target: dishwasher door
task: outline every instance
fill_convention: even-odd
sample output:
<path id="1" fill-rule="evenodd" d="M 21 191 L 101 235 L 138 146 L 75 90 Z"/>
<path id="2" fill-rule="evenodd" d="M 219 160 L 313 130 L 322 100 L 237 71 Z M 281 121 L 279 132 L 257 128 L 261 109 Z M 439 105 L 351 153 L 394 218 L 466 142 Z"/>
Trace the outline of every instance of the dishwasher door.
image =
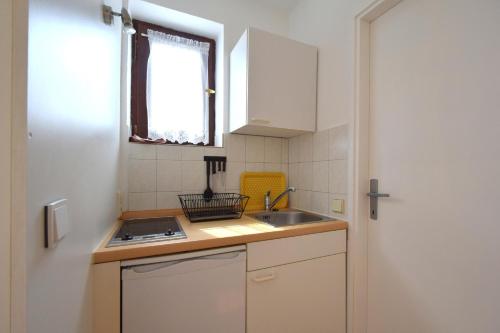
<path id="1" fill-rule="evenodd" d="M 122 333 L 186 333 L 207 332 L 220 333 L 227 332 L 234 333 L 245 333 L 246 247 L 231 247 L 233 248 L 194 252 L 185 254 L 162 257 L 160 263 L 147 258 L 142 265 L 140 260 L 131 261 L 133 265 L 127 266 L 127 262 L 122 263 Z"/>

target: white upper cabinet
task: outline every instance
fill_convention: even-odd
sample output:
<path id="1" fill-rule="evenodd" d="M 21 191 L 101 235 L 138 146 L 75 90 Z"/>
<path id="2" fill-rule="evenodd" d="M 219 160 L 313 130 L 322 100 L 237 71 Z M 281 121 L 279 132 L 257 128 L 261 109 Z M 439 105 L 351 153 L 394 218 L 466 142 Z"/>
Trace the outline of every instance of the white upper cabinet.
<path id="1" fill-rule="evenodd" d="M 234 133 L 286 137 L 295 136 L 305 132 L 314 132 L 316 128 L 316 96 L 317 74 L 317 48 L 283 37 L 253 28 L 248 28 L 232 50 L 230 57 L 230 131 Z"/>

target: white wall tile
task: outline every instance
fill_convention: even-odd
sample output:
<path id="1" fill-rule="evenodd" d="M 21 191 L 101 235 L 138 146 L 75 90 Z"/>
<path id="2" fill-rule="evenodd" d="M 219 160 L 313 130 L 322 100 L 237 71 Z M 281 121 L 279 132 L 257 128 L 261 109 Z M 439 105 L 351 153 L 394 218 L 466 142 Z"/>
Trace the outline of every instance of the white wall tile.
<path id="1" fill-rule="evenodd" d="M 207 156 L 226 156 L 226 148 L 222 147 L 205 147 L 204 155 Z"/>
<path id="2" fill-rule="evenodd" d="M 295 182 L 297 188 L 303 190 L 304 184 L 305 168 L 304 163 L 296 163 L 296 167 Z"/>
<path id="3" fill-rule="evenodd" d="M 312 162 L 306 162 L 302 163 L 298 163 L 298 188 L 302 189 L 303 190 L 312 190 L 312 176 L 313 178 Z"/>
<path id="4" fill-rule="evenodd" d="M 268 163 L 281 163 L 282 159 L 282 139 L 280 138 L 266 137 L 265 140 L 265 162 Z"/>
<path id="5" fill-rule="evenodd" d="M 329 160 L 329 130 L 324 130 L 326 131 L 322 131 L 314 133 L 313 138 L 313 161 L 325 161 Z"/>
<path id="6" fill-rule="evenodd" d="M 329 161 L 322 161 L 320 162 L 313 162 L 313 183 L 312 190 L 325 193 L 329 192 Z"/>
<path id="7" fill-rule="evenodd" d="M 305 175 L 303 185 L 303 189 L 308 190 L 312 190 L 313 180 L 313 171 L 312 166 L 313 168 L 312 162 L 305 162 L 304 165 L 305 171 Z"/>
<path id="8" fill-rule="evenodd" d="M 288 207 L 292 208 L 299 209 L 298 204 L 299 197 L 298 196 L 298 189 L 297 191 L 289 193 L 289 198 Z"/>
<path id="9" fill-rule="evenodd" d="M 211 188 L 214 192 L 218 193 L 222 193 L 225 192 L 226 188 L 226 173 L 220 172 L 215 173 L 217 174 L 212 174 L 211 177 Z"/>
<path id="10" fill-rule="evenodd" d="M 281 172 L 282 170 L 282 164 L 280 163 L 265 163 L 264 166 L 264 171 L 269 172 Z"/>
<path id="11" fill-rule="evenodd" d="M 312 193 L 311 206 L 311 210 L 314 212 L 325 215 L 330 215 L 329 208 L 329 193 L 313 192 Z"/>
<path id="12" fill-rule="evenodd" d="M 299 164 L 297 163 L 290 163 L 292 164 L 288 164 L 289 168 L 289 186 L 299 188 L 299 180 L 298 176 L 299 168 Z"/>
<path id="13" fill-rule="evenodd" d="M 299 162 L 300 158 L 299 153 L 300 155 L 300 141 L 298 135 L 297 137 L 293 137 L 288 140 L 289 144 L 289 152 L 288 150 L 289 158 L 289 163 L 295 163 Z"/>
<path id="14" fill-rule="evenodd" d="M 308 162 L 312 161 L 313 155 L 313 135 L 309 133 L 308 134 L 304 134 L 299 137 L 299 161 L 302 162 Z"/>
<path id="15" fill-rule="evenodd" d="M 146 210 L 151 210 L 156 209 L 156 192 L 150 192 L 146 193 L 129 193 L 129 210 L 131 211 Z"/>
<path id="16" fill-rule="evenodd" d="M 246 136 L 246 162 L 265 162 L 265 138 L 257 136 Z"/>
<path id="17" fill-rule="evenodd" d="M 241 173 L 247 171 L 256 171 L 283 172 L 286 176 L 287 182 L 291 187 L 293 175 L 289 175 L 291 168 L 288 163 L 291 157 L 289 151 L 290 141 L 295 141 L 295 159 L 299 161 L 299 136 L 293 140 L 277 138 L 224 134 L 224 148 L 175 145 L 155 145 L 129 144 L 129 199 L 130 209 L 162 209 L 178 207 L 177 193 L 202 193 L 206 187 L 206 171 L 203 156 L 228 156 L 227 172 L 223 174 L 216 174 L 211 176 L 211 188 L 216 192 L 239 192 Z M 303 185 L 305 189 L 311 190 L 313 185 L 312 172 L 312 163 L 302 165 L 302 171 L 304 175 Z M 298 175 L 298 163 L 293 169 L 297 171 L 295 179 L 301 179 Z M 306 193 L 306 207 L 308 202 Z"/>
<path id="18" fill-rule="evenodd" d="M 150 144 L 132 143 L 128 143 L 129 157 L 131 159 L 156 159 L 156 145 Z"/>
<path id="19" fill-rule="evenodd" d="M 306 210 L 311 210 L 321 214 L 335 216 L 331 211 L 331 201 L 336 197 L 343 197 L 347 208 L 347 175 L 348 139 L 348 127 L 346 125 L 337 128 L 316 133 L 312 135 L 302 135 L 288 140 L 288 154 L 289 186 L 294 186 L 298 188 L 297 192 L 290 195 L 291 207 Z M 338 217 L 346 218 L 344 214 Z"/>
<path id="20" fill-rule="evenodd" d="M 281 166 L 281 172 L 285 174 L 286 180 L 287 187 L 288 186 L 292 186 L 290 185 L 289 184 L 289 165 L 284 163 L 282 163 Z"/>
<path id="21" fill-rule="evenodd" d="M 301 194 L 302 209 L 310 211 L 312 208 L 312 191 L 303 191 Z"/>
<path id="22" fill-rule="evenodd" d="M 181 168 L 181 161 L 157 160 L 157 191 L 182 191 L 182 185 L 181 181 L 182 177 Z"/>
<path id="23" fill-rule="evenodd" d="M 295 192 L 290 193 L 289 202 L 289 207 L 295 209 L 301 209 L 300 206 L 300 192 L 302 191 L 297 189 Z"/>
<path id="24" fill-rule="evenodd" d="M 240 187 L 240 176 L 242 172 L 245 172 L 246 164 L 243 162 L 228 162 L 226 171 L 226 187 L 228 188 L 239 189 Z"/>
<path id="25" fill-rule="evenodd" d="M 348 125 L 342 125 L 334 128 L 329 131 L 329 148 L 330 150 L 329 159 L 332 160 L 348 159 L 348 146 L 349 138 L 348 134 L 349 128 L 348 130 Z"/>
<path id="26" fill-rule="evenodd" d="M 129 165 L 128 172 L 129 178 L 129 182 L 128 186 L 129 192 L 152 192 L 156 191 L 156 160 L 137 160 L 133 159 L 128 161 Z"/>
<path id="27" fill-rule="evenodd" d="M 183 146 L 181 150 L 181 159 L 184 161 L 201 161 L 203 160 L 204 152 L 204 147 L 190 146 Z"/>
<path id="28" fill-rule="evenodd" d="M 244 135 L 226 134 L 224 136 L 224 144 L 226 148 L 227 157 L 228 161 L 237 162 L 245 162 L 246 154 L 246 138 Z"/>
<path id="29" fill-rule="evenodd" d="M 247 161 L 246 166 L 246 171 L 255 172 L 263 172 L 264 170 L 264 163 L 248 163 Z"/>
<path id="30" fill-rule="evenodd" d="M 299 190 L 299 209 L 310 211 L 312 206 L 312 191 Z"/>
<path id="31" fill-rule="evenodd" d="M 282 139 L 282 159 L 281 157 L 282 163 L 289 163 L 289 140 L 287 139 Z"/>
<path id="32" fill-rule="evenodd" d="M 201 193 L 205 190 L 206 186 L 206 169 L 205 162 L 201 161 L 182 161 L 181 167 L 182 169 L 182 192 L 186 191 L 190 193 Z"/>
<path id="33" fill-rule="evenodd" d="M 329 186 L 329 192 L 332 193 L 347 194 L 347 160 L 335 160 L 330 162 L 329 170 L 330 168 L 329 181 L 330 185 Z"/>
<path id="34" fill-rule="evenodd" d="M 181 160 L 181 153 L 182 149 L 186 149 L 188 147 L 185 147 L 177 145 L 158 145 L 157 148 L 157 158 L 160 160 L 172 160 L 176 161 Z"/>
<path id="35" fill-rule="evenodd" d="M 156 203 L 157 209 L 166 209 L 177 208 L 181 208 L 180 202 L 178 196 L 182 192 L 157 192 L 157 205 Z"/>

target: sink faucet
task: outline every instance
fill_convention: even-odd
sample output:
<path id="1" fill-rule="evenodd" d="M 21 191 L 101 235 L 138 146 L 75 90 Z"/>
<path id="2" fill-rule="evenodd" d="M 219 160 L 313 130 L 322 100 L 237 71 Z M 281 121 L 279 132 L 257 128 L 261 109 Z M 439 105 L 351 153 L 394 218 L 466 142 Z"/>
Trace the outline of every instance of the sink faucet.
<path id="1" fill-rule="evenodd" d="M 286 195 L 290 192 L 294 192 L 297 190 L 293 187 L 289 187 L 275 198 L 274 201 L 271 202 L 270 193 L 270 191 L 267 192 L 265 196 L 265 207 L 266 211 L 271 211 L 276 204 L 282 199 L 282 197 Z"/>

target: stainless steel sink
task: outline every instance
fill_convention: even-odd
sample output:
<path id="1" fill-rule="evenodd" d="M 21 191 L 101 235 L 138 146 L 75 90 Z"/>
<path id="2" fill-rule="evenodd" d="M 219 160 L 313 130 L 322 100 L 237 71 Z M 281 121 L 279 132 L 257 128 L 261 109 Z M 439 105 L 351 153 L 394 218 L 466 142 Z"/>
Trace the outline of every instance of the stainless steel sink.
<path id="1" fill-rule="evenodd" d="M 291 210 L 287 211 L 283 211 L 263 212 L 251 214 L 247 215 L 261 221 L 277 227 L 295 225 L 309 223 L 314 223 L 318 222 L 335 220 L 335 219 L 328 217 L 311 213 L 295 210 Z"/>

